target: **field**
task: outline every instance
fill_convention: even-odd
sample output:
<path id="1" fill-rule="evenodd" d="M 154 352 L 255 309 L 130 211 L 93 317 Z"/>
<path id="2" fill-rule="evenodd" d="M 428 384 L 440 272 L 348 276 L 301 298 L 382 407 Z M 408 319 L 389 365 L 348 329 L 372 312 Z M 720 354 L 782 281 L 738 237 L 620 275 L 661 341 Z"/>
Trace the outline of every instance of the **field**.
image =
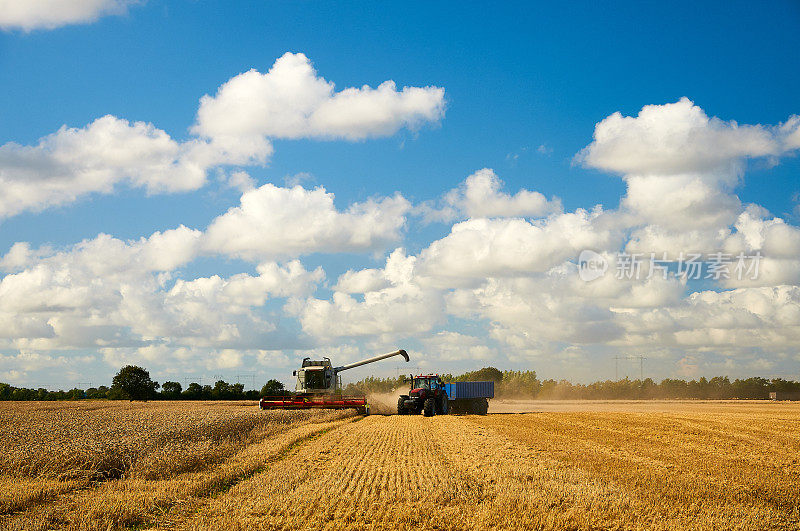
<path id="1" fill-rule="evenodd" d="M 799 529 L 800 518 L 800 404 L 753 402 L 533 402 L 493 401 L 491 409 L 509 413 L 484 416 L 358 416 L 342 412 L 260 412 L 253 403 L 216 403 L 157 402 L 144 404 L 99 401 L 76 403 L 0 403 L 2 453 L 0 457 L 0 527 L 11 529 L 343 529 L 679 529 Z"/>

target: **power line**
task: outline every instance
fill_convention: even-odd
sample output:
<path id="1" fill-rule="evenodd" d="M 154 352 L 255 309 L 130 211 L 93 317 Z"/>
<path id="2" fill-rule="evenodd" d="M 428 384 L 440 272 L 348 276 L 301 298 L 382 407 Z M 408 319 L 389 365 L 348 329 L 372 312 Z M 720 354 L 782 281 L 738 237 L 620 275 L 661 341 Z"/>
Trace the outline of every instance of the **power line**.
<path id="1" fill-rule="evenodd" d="M 619 364 L 619 360 L 639 360 L 640 368 L 640 381 L 644 381 L 643 374 L 643 361 L 649 358 L 645 357 L 640 355 L 638 356 L 614 356 L 615 364 L 615 380 L 619 380 L 618 368 Z"/>

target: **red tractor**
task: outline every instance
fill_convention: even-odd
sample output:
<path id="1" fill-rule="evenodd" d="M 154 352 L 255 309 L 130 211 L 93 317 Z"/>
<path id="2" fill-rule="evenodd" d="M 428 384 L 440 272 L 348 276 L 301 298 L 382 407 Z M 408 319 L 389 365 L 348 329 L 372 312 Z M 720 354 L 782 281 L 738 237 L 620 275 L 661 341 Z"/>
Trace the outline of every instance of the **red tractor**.
<path id="1" fill-rule="evenodd" d="M 460 414 L 476 414 L 483 415 L 487 414 L 489 405 L 488 400 L 494 397 L 494 381 L 467 381 L 444 383 L 438 375 L 434 374 L 411 377 L 411 389 L 409 394 L 399 396 L 397 407 L 397 412 L 402 415 L 423 413 L 427 417 L 449 413 Z"/>
<path id="2" fill-rule="evenodd" d="M 449 400 L 444 384 L 438 375 L 420 375 L 411 379 L 411 389 L 408 395 L 401 395 L 398 400 L 397 409 L 398 414 L 419 414 L 421 411 L 426 418 L 437 414 L 447 414 L 449 411 Z"/>

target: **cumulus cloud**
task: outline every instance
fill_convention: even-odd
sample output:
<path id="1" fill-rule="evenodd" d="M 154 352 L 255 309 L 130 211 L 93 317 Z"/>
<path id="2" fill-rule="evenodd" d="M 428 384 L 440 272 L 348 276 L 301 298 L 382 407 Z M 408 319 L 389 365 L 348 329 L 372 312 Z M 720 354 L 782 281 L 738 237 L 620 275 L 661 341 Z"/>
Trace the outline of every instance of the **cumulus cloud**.
<path id="1" fill-rule="evenodd" d="M 235 172 L 220 178 L 242 190 L 241 203 L 214 219 L 205 232 L 182 227 L 127 242 L 103 234 L 62 251 L 16 242 L 0 260 L 0 268 L 9 273 L 0 280 L 0 345 L 33 354 L 55 349 L 90 348 L 102 352 L 110 364 L 125 359 L 161 360 L 167 356 L 221 370 L 255 363 L 288 365 L 301 352 L 352 359 L 412 340 L 432 359 L 461 360 L 471 367 L 504 357 L 514 363 L 545 359 L 564 369 L 592 366 L 591 356 L 615 353 L 643 354 L 684 371 L 688 360 L 702 372 L 732 359 L 762 369 L 800 344 L 800 229 L 757 205 L 743 205 L 735 192 L 744 158 L 787 154 L 798 145 L 796 117 L 778 126 L 743 126 L 709 117 L 687 100 L 664 106 L 648 106 L 635 118 L 609 117 L 581 156 L 587 165 L 622 173 L 628 188 L 617 210 L 598 207 L 564 212 L 558 201 L 529 190 L 507 190 L 492 169 L 479 170 L 436 202 L 415 210 L 458 222 L 445 234 L 411 255 L 401 248 L 391 251 L 382 267 L 350 267 L 328 286 L 323 269 L 307 269 L 296 257 L 314 253 L 378 253 L 404 239 L 407 219 L 415 209 L 401 194 L 336 207 L 333 194 L 320 187 L 256 185 L 247 174 Z M 616 278 L 613 258 L 621 251 L 668 253 L 673 260 L 681 251 L 762 254 L 758 279 L 704 281 L 702 289 L 671 271 L 665 276 L 643 264 L 640 278 Z M 257 264 L 254 271 L 183 279 L 181 269 L 200 255 L 224 255 Z M 593 249 L 611 265 L 606 275 L 587 283 L 580 279 L 576 259 L 581 250 Z M 154 160 L 182 161 L 188 148 L 152 130 Z M 114 179 L 157 190 L 170 180 L 143 172 Z M 206 157 L 221 150 L 218 136 L 197 140 Z M 18 370 L 25 360 L 8 357 L 0 370 Z M 268 134 L 258 129 L 252 138 L 268 142 Z M 679 161 L 681 149 L 689 149 L 687 160 Z M 705 146 L 695 153 L 686 144 Z"/>
<path id="2" fill-rule="evenodd" d="M 450 233 L 426 246 L 417 256 L 402 256 L 409 267 L 403 285 L 416 299 L 391 298 L 395 284 L 387 280 L 385 269 L 349 270 L 339 278 L 330 300 L 312 299 L 298 312 L 308 333 L 324 338 L 357 335 L 356 327 L 366 323 L 365 334 L 422 334 L 425 346 L 443 356 L 461 349 L 460 360 L 469 357 L 470 336 L 438 328 L 447 324 L 441 319 L 428 328 L 413 328 L 399 314 L 396 327 L 375 317 L 378 300 L 400 304 L 392 311 L 417 310 L 414 303 L 424 299 L 430 308 L 444 300 L 444 315 L 486 325 L 478 346 L 489 356 L 553 356 L 577 346 L 609 346 L 617 352 L 650 353 L 655 358 L 684 358 L 687 352 L 701 360 L 711 351 L 741 359 L 754 355 L 745 349 L 760 348 L 759 358 L 795 347 L 800 343 L 797 286 L 800 281 L 800 230 L 755 205 L 743 206 L 734 191 L 744 157 L 786 155 L 795 145 L 796 118 L 778 126 L 742 126 L 709 118 L 689 102 L 645 108 L 633 125 L 636 133 L 598 151 L 604 158 L 592 159 L 592 164 L 623 173 L 629 187 L 618 210 L 551 212 L 543 219 L 520 219 L 545 203 L 535 195 L 502 193 L 498 177 L 490 170 L 479 171 L 446 196 L 435 212 L 445 219 L 469 218 L 452 226 Z M 720 279 L 717 290 L 692 293 L 686 278 L 650 270 L 645 261 L 638 279 L 616 278 L 613 259 L 620 249 L 639 252 L 664 251 L 674 260 L 680 252 L 762 253 L 761 272 L 756 280 Z M 612 266 L 606 275 L 588 284 L 580 280 L 574 260 L 582 249 L 598 250 Z M 699 142 L 704 149 L 680 161 L 686 142 Z M 594 142 L 598 145 L 609 139 L 602 127 Z M 704 158 L 703 150 L 714 150 L 714 141 L 723 147 Z M 680 119 L 683 112 L 694 122 L 689 128 Z M 585 350 L 572 361 L 586 364 Z M 503 346 L 498 352 L 487 346 L 491 340 Z M 666 164 L 668 157 L 675 157 L 675 165 Z M 645 167 L 652 154 L 653 167 Z"/>
<path id="3" fill-rule="evenodd" d="M 0 0 L 0 28 L 5 30 L 18 29 L 29 31 L 36 29 L 52 29 L 71 24 L 92 22 L 105 15 L 114 15 L 126 13 L 128 7 L 143 2 L 141 0 Z"/>
<path id="4" fill-rule="evenodd" d="M 427 221 L 450 221 L 460 218 L 493 217 L 539 217 L 562 210 L 560 201 L 557 197 L 550 201 L 541 193 L 523 189 L 512 195 L 502 192 L 503 183 L 491 168 L 484 168 L 472 174 L 458 187 L 446 193 L 438 206 L 429 203 L 421 205 L 418 210 Z"/>
<path id="5" fill-rule="evenodd" d="M 617 111 L 596 125 L 594 141 L 577 155 L 576 159 L 587 166 L 623 174 L 646 175 L 665 175 L 730 171 L 746 158 L 781 155 L 800 146 L 800 118 L 793 116 L 780 126 L 741 125 L 733 121 L 724 121 L 715 117 L 709 118 L 704 111 L 686 97 L 673 104 L 643 106 L 637 117 L 626 117 Z"/>
<path id="6" fill-rule="evenodd" d="M 211 138 L 224 145 L 264 138 L 310 138 L 359 140 L 374 137 L 389 136 L 404 127 L 415 129 L 426 123 L 437 123 L 444 115 L 444 89 L 439 87 L 406 87 L 398 91 L 393 81 L 387 81 L 376 87 L 347 88 L 336 92 L 333 83 L 318 76 L 309 59 L 302 53 L 285 53 L 265 75 L 254 69 L 234 77 L 222 85 L 214 96 L 205 95 L 201 100 L 193 132 L 205 138 Z"/>
<path id="7" fill-rule="evenodd" d="M 148 123 L 126 121 L 107 114 L 82 128 L 63 128 L 41 139 L 36 145 L 24 146 L 11 142 L 0 146 L 0 183 L 3 193 L 0 197 L 0 217 L 8 217 L 26 210 L 40 210 L 47 207 L 69 203 L 84 195 L 92 193 L 110 193 L 120 184 L 143 188 L 149 193 L 183 192 L 197 189 L 205 184 L 207 169 L 222 162 L 240 164 L 264 160 L 267 152 L 256 153 L 218 150 L 215 146 L 195 140 L 181 143 L 174 140 L 165 132 Z"/>
<path id="8" fill-rule="evenodd" d="M 496 357 L 497 353 L 496 349 L 487 346 L 485 338 L 473 336 L 451 331 L 441 331 L 423 340 L 427 352 L 433 353 L 440 359 L 447 361 L 480 360 L 488 360 Z"/>
<path id="9" fill-rule="evenodd" d="M 310 190 L 297 186 L 283 189 L 269 183 L 241 195 L 241 204 L 215 219 L 208 228 L 204 244 L 208 251 L 226 254 L 250 260 L 301 255 L 317 252 L 358 252 L 378 250 L 388 243 L 399 239 L 411 204 L 400 195 L 356 203 L 342 211 L 335 207 L 333 194 L 320 187 Z"/>
<path id="10" fill-rule="evenodd" d="M 402 249 L 397 249 L 390 254 L 381 273 L 382 282 L 363 283 L 358 289 L 372 289 L 363 293 L 363 301 L 343 291 L 335 291 L 330 300 L 311 298 L 304 301 L 298 301 L 289 308 L 298 316 L 304 331 L 325 341 L 343 337 L 395 337 L 428 331 L 444 319 L 442 294 L 420 285 L 415 276 L 416 257 L 408 257 Z M 352 283 L 355 276 L 351 273 L 339 280 L 340 284 Z M 377 276 L 373 271 L 367 277 Z"/>
<path id="11" fill-rule="evenodd" d="M 781 350 L 796 344 L 800 338 L 800 287 L 783 285 L 774 287 L 748 288 L 720 291 L 705 291 L 693 293 L 678 305 L 673 307 L 642 309 L 626 316 L 620 323 L 626 330 L 627 344 L 646 346 L 655 342 L 659 345 L 679 347 L 700 352 L 716 349 L 725 352 L 730 349 L 764 348 Z"/>
<path id="12" fill-rule="evenodd" d="M 594 140 L 575 157 L 586 166 L 622 174 L 628 187 L 618 216 L 632 233 L 625 250 L 629 252 L 666 252 L 674 260 L 682 251 L 710 253 L 731 245 L 729 240 L 739 227 L 736 223 L 744 208 L 734 191 L 741 179 L 745 159 L 767 157 L 773 160 L 792 153 L 799 147 L 800 117 L 792 116 L 784 123 L 776 125 L 744 125 L 707 116 L 706 112 L 684 97 L 676 103 L 644 106 L 636 117 L 628 117 L 615 113 L 598 123 L 595 129 Z"/>
<path id="13" fill-rule="evenodd" d="M 518 218 L 472 219 L 455 224 L 448 235 L 431 243 L 420 255 L 419 274 L 430 278 L 435 282 L 454 283 L 459 279 L 478 280 L 490 277 L 524 276 L 543 272 L 570 259 L 574 259 L 582 249 L 612 249 L 622 236 L 616 232 L 612 219 L 599 208 L 591 212 L 579 209 L 574 212 L 553 215 L 547 219 L 530 221 Z"/>
<path id="14" fill-rule="evenodd" d="M 371 269 L 353 270 L 349 270 L 340 276 L 334 288 L 335 291 L 346 293 L 364 293 L 378 291 L 389 286 L 389 282 L 383 269 Z"/>
<path id="15" fill-rule="evenodd" d="M 267 343 L 287 344 L 290 337 L 279 327 L 279 319 L 269 318 L 252 309 L 263 307 L 270 299 L 307 296 L 324 277 L 323 269 L 308 271 L 297 260 L 282 264 L 263 262 L 256 267 L 256 275 L 241 273 L 224 278 L 217 275 L 186 280 L 175 278 L 175 271 L 196 258 L 200 247 L 201 232 L 181 227 L 127 242 L 103 234 L 62 251 L 14 251 L 13 266 L 17 271 L 0 279 L 0 322 L 9 324 L 0 328 L 0 346 L 36 349 L 66 349 L 73 348 L 140 349 L 148 346 L 169 344 L 173 349 L 195 346 L 214 348 L 264 348 Z"/>
<path id="16" fill-rule="evenodd" d="M 253 70 L 235 77 L 221 86 L 215 97 L 203 96 L 192 132 L 198 136 L 179 143 L 151 123 L 133 122 L 107 115 L 81 128 L 63 126 L 57 131 L 40 139 L 36 145 L 22 145 L 12 142 L 0 146 L 0 218 L 70 203 L 91 193 L 110 194 L 122 184 L 145 189 L 149 193 L 174 193 L 195 190 L 206 184 L 208 169 L 220 166 L 264 165 L 273 152 L 272 138 L 316 138 L 357 140 L 394 134 L 401 128 L 415 129 L 425 123 L 437 123 L 444 114 L 444 89 L 436 87 L 406 87 L 398 91 L 390 80 L 373 89 L 367 86 L 334 92 L 333 84 L 317 76 L 309 60 L 302 54 L 286 53 L 266 75 Z M 227 185 L 247 191 L 254 187 L 254 182 L 245 172 L 233 171 L 227 180 Z"/>

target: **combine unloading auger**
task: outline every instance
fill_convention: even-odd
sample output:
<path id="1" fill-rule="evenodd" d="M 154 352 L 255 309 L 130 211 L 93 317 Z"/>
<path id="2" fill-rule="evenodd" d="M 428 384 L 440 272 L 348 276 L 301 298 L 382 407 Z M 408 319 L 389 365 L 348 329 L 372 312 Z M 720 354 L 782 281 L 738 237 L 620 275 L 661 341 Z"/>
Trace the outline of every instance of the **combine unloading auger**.
<path id="1" fill-rule="evenodd" d="M 368 406 L 366 397 L 354 396 L 342 396 L 340 372 L 395 356 L 402 356 L 408 363 L 409 357 L 406 351 L 401 349 L 393 352 L 372 357 L 353 363 L 337 367 L 333 367 L 329 358 L 318 360 L 304 359 L 301 368 L 292 372 L 297 378 L 295 394 L 288 396 L 262 398 L 259 403 L 260 409 L 309 409 L 313 408 L 332 409 L 342 409 L 355 408 L 361 413 L 368 413 Z"/>

